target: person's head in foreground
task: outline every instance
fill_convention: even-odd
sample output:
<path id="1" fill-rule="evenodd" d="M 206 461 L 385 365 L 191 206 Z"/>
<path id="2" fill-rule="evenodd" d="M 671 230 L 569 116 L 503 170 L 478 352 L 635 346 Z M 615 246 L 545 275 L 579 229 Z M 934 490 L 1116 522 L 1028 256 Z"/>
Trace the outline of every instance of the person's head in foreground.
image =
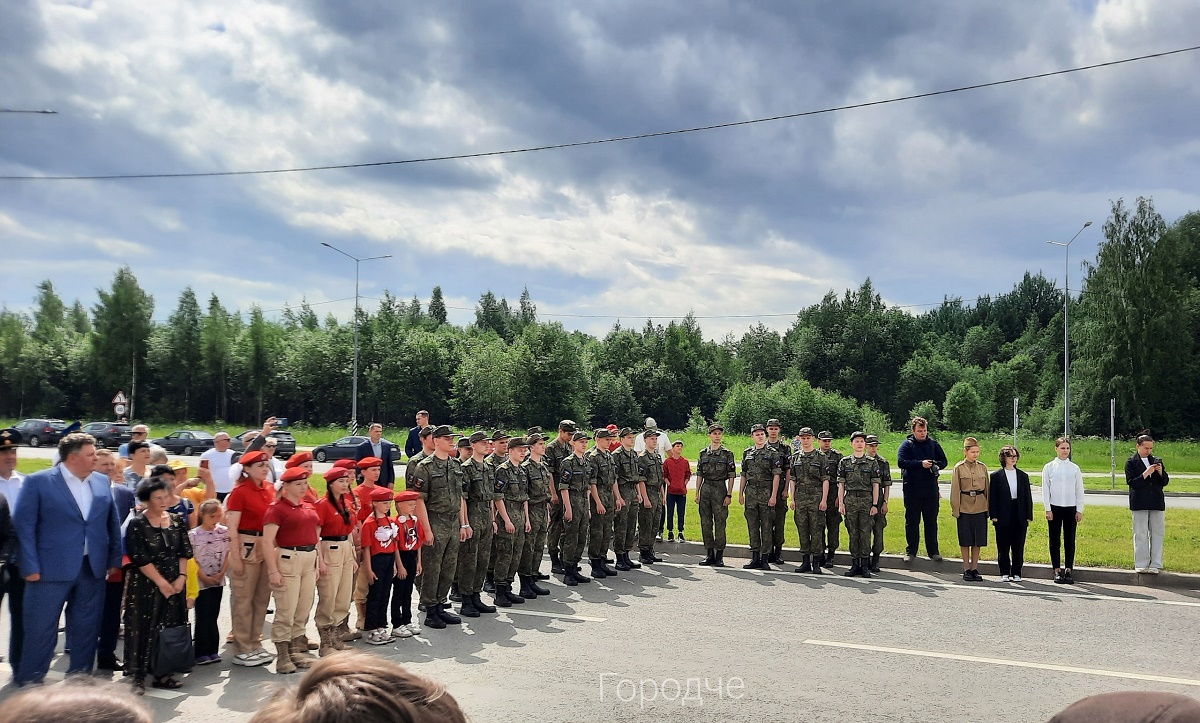
<path id="1" fill-rule="evenodd" d="M 1076 702 L 1050 719 L 1050 723 L 1200 723 L 1200 702 L 1193 698 L 1175 693 L 1162 692 L 1121 691 L 1094 695 Z"/>
<path id="2" fill-rule="evenodd" d="M 37 687 L 20 693 L 5 701 L 0 708 L 0 723 L 55 723 L 66 720 L 76 720 L 103 723 L 152 723 L 153 718 L 148 707 L 128 693 L 128 685 L 124 689 L 110 685 L 100 685 L 81 680 L 72 679 L 63 684 Z"/>
<path id="3" fill-rule="evenodd" d="M 373 655 L 354 652 L 341 652 L 319 659 L 296 685 L 281 689 L 251 718 L 251 723 L 369 723 L 389 721 L 408 723 L 466 723 L 467 719 L 451 694 L 438 683 L 408 670 L 395 662 Z"/>

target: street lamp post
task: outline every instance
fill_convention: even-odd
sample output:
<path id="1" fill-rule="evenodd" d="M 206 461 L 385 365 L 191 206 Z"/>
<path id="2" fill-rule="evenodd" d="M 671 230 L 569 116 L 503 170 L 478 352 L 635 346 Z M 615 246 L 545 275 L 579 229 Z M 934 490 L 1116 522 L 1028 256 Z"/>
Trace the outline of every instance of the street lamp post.
<path id="1" fill-rule="evenodd" d="M 1089 221 L 1084 223 L 1077 233 L 1066 243 L 1051 241 L 1047 241 L 1048 244 L 1064 247 L 1064 395 L 1064 437 L 1069 438 L 1070 434 L 1069 418 L 1070 408 L 1069 385 L 1069 287 L 1068 283 L 1069 267 L 1069 248 L 1073 241 L 1093 222 Z"/>
<path id="2" fill-rule="evenodd" d="M 359 285 L 359 264 L 363 261 L 378 260 L 391 258 L 391 254 L 371 257 L 356 257 L 326 242 L 321 242 L 322 245 L 351 259 L 355 262 L 355 305 L 353 335 L 353 360 L 352 383 L 352 402 L 351 423 L 353 427 L 357 428 L 357 396 L 358 374 L 358 358 L 359 354 L 358 343 Z"/>

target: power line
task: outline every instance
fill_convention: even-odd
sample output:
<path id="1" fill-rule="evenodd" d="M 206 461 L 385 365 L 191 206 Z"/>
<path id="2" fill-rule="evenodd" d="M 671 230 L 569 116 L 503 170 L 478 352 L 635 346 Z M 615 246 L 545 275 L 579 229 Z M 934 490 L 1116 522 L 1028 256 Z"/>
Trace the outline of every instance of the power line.
<path id="1" fill-rule="evenodd" d="M 57 114 L 57 111 L 52 110 L 36 109 L 10 109 L 0 108 L 0 113 L 19 114 Z"/>
<path id="2" fill-rule="evenodd" d="M 0 180 L 17 181 L 52 180 L 56 181 L 162 179 L 241 176 L 352 169 L 472 159 L 640 140 L 759 124 L 914 100 L 1010 84 L 1131 63 L 1200 50 L 1200 45 L 1173 50 L 1001 80 L 859 103 L 760 118 L 615 137 L 492 151 L 384 161 L 287 168 L 231 171 L 54 176 L 0 176 Z"/>

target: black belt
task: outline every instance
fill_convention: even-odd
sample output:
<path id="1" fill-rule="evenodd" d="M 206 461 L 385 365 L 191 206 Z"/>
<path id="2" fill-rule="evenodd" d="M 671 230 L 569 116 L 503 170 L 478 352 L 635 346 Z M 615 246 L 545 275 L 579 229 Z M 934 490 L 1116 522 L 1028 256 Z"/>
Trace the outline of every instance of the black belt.
<path id="1" fill-rule="evenodd" d="M 311 552 L 316 550 L 316 545 L 305 545 L 291 546 L 281 545 L 280 548 L 294 551 Z"/>
<path id="2" fill-rule="evenodd" d="M 984 490 L 960 490 L 961 495 L 973 497 L 983 495 L 987 492 Z"/>
<path id="3" fill-rule="evenodd" d="M 847 490 L 845 494 L 849 496 L 860 497 L 871 497 L 873 493 L 872 491 Z"/>
<path id="4" fill-rule="evenodd" d="M 256 531 L 250 531 L 238 529 L 238 535 L 255 536 L 262 536 L 263 534 L 262 530 Z"/>
<path id="5" fill-rule="evenodd" d="M 338 536 L 321 536 L 321 540 L 324 541 L 336 542 L 345 541 L 349 539 L 349 535 L 342 535 Z"/>

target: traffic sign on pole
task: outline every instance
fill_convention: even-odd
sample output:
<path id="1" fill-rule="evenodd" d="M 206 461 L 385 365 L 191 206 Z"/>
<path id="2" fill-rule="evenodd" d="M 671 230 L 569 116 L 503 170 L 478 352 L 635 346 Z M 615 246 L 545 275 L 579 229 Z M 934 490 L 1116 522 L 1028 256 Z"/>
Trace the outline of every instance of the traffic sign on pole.
<path id="1" fill-rule="evenodd" d="M 127 404 L 128 400 L 126 396 L 123 391 L 119 391 L 113 399 L 111 403 L 115 405 L 120 405 Z"/>

